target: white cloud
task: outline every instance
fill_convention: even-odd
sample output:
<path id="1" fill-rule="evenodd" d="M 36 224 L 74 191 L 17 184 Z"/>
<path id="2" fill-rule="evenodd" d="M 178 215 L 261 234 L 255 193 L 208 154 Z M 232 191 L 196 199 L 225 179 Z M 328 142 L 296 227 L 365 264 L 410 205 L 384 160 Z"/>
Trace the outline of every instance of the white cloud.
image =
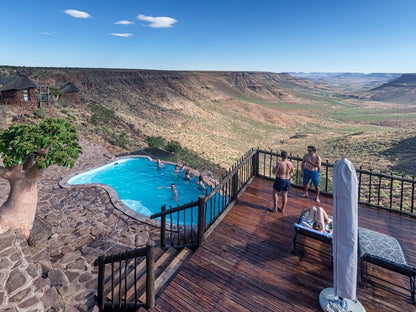
<path id="1" fill-rule="evenodd" d="M 133 22 L 125 20 L 121 20 L 114 23 L 115 24 L 129 25 L 134 24 Z"/>
<path id="2" fill-rule="evenodd" d="M 110 33 L 110 35 L 120 37 L 130 37 L 134 35 L 130 33 L 129 33 Z"/>
<path id="3" fill-rule="evenodd" d="M 63 11 L 64 13 L 69 15 L 75 18 L 82 18 L 86 19 L 91 17 L 91 15 L 86 12 L 70 9 L 68 9 Z"/>
<path id="4" fill-rule="evenodd" d="M 146 16 L 141 14 L 136 17 L 139 19 L 139 20 L 149 22 L 149 27 L 154 28 L 169 28 L 173 27 L 172 25 L 177 22 L 177 20 L 169 17 L 158 17 Z"/>
<path id="5" fill-rule="evenodd" d="M 52 36 L 50 35 L 55 35 L 58 33 L 56 32 L 51 32 L 53 33 L 47 32 L 42 32 L 43 35 Z"/>

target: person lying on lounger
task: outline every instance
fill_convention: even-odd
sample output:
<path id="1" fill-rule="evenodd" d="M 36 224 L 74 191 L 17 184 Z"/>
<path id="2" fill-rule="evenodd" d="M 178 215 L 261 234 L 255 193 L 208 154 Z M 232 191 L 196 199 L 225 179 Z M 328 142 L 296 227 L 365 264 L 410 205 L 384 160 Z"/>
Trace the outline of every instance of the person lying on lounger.
<path id="1" fill-rule="evenodd" d="M 303 214 L 306 218 L 302 223 L 303 226 L 314 229 L 315 230 L 324 233 L 326 233 L 325 225 L 327 224 L 331 224 L 332 222 L 325 211 L 322 207 L 318 207 L 312 206 L 305 209 L 304 208 Z M 329 230 L 330 234 L 333 230 Z"/>

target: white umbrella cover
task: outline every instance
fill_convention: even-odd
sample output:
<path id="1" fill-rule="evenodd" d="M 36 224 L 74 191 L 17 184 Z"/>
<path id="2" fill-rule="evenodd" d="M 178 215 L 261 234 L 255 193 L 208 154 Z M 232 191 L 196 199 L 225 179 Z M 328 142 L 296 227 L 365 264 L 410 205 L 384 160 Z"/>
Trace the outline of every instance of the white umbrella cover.
<path id="1" fill-rule="evenodd" d="M 334 190 L 334 197 L 333 201 L 334 205 L 333 242 L 333 266 L 334 292 L 337 296 L 355 301 L 356 296 L 357 274 L 357 259 L 358 237 L 358 196 L 357 177 L 355 169 L 351 162 L 344 158 L 336 162 L 333 172 Z"/>
<path id="2" fill-rule="evenodd" d="M 358 196 L 357 177 L 355 169 L 351 162 L 344 158 L 334 164 L 333 177 L 333 201 L 334 205 L 333 220 L 333 275 L 334 287 L 325 289 L 320 292 L 319 300 L 323 311 L 342 312 L 350 311 L 359 312 L 365 312 L 364 308 L 356 298 L 357 274 L 358 223 Z"/>

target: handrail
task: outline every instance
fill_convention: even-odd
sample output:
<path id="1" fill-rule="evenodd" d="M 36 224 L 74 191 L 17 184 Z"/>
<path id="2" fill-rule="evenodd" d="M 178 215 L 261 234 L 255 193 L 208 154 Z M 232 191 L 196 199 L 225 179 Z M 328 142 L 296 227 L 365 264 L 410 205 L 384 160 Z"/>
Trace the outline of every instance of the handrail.
<path id="1" fill-rule="evenodd" d="M 275 152 L 256 149 L 252 149 L 235 164 L 207 196 L 200 196 L 198 200 L 183 205 L 168 209 L 164 205 L 161 212 L 153 214 L 151 218 L 161 218 L 161 231 L 160 244 L 163 249 L 166 245 L 166 232 L 170 232 L 170 242 L 171 246 L 178 249 L 187 246 L 195 249 L 203 243 L 208 232 L 212 231 L 211 226 L 218 223 L 224 215 L 234 204 L 246 187 L 250 184 L 254 177 L 262 177 L 268 179 L 274 179 L 272 172 L 272 166 L 281 156 Z M 365 170 L 360 167 L 356 170 L 358 182 L 358 199 L 360 204 L 366 205 L 416 217 L 414 210 L 415 202 L 415 188 L 416 180 L 375 172 L 371 170 Z M 103 295 L 105 264 L 126 261 L 135 258 L 144 256 L 150 247 L 135 249 L 121 254 L 98 258 L 93 264 L 98 266 L 98 304 L 100 311 L 104 311 L 104 299 Z M 322 182 L 321 193 L 333 196 L 333 188 L 332 173 L 334 165 L 325 160 L 322 164 L 319 174 Z M 303 188 L 303 182 L 300 176 L 300 168 L 299 163 L 303 160 L 299 157 L 290 155 L 289 159 L 296 165 L 291 184 Z M 146 306 L 154 304 L 154 296 L 151 289 L 154 279 L 149 271 L 149 279 L 146 285 L 149 289 L 150 297 L 146 299 Z M 179 214 L 190 209 L 191 221 L 190 225 L 179 223 Z M 193 226 L 194 221 L 193 210 L 197 206 L 197 225 L 196 236 Z M 137 302 L 133 304 L 125 302 L 126 311 L 137 306 Z M 177 214 L 176 225 L 172 218 L 175 213 Z M 170 224 L 166 222 L 166 217 L 171 216 Z M 174 244 L 177 239 L 178 244 Z"/>
<path id="2" fill-rule="evenodd" d="M 113 310 L 115 309 L 119 311 L 137 311 L 142 306 L 148 308 L 153 308 L 155 303 L 154 282 L 154 266 L 155 258 L 154 254 L 156 245 L 153 241 L 149 240 L 147 243 L 145 248 L 140 248 L 109 256 L 99 256 L 94 262 L 94 266 L 98 266 L 97 305 L 100 311 Z M 135 259 L 135 264 L 138 257 L 146 257 L 146 303 L 138 303 L 137 289 L 135 285 L 134 289 L 134 302 L 127 302 L 127 270 L 128 264 L 131 259 Z M 105 302 L 105 295 L 104 291 L 105 281 L 105 264 L 111 264 L 112 296 L 113 299 L 118 296 L 118 303 L 117 307 L 114 300 L 111 303 Z M 117 294 L 114 293 L 114 276 L 115 272 L 114 267 L 116 263 L 118 263 L 120 287 Z M 121 282 L 123 267 L 124 269 L 124 293 L 123 290 L 123 283 Z M 134 268 L 134 274 L 136 277 L 136 265 Z"/>
<path id="3" fill-rule="evenodd" d="M 175 247 L 183 247 L 186 242 L 181 243 L 181 238 L 187 238 L 188 234 L 192 234 L 192 230 L 187 232 L 185 223 L 179 225 L 179 213 L 188 209 L 192 209 L 198 205 L 197 228 L 197 235 L 191 242 L 199 246 L 204 240 L 206 230 L 215 222 L 228 206 L 232 205 L 238 197 L 238 193 L 246 184 L 249 179 L 256 175 L 257 164 L 252 161 L 259 152 L 252 148 L 236 165 L 222 178 L 221 182 L 214 187 L 209 194 L 202 198 L 199 198 L 198 202 L 193 202 L 172 208 L 168 209 L 162 207 L 161 212 L 154 214 L 150 217 L 152 219 L 161 217 L 161 246 L 165 246 L 166 240 L 166 232 L 170 233 L 172 247 L 176 239 L 179 243 Z M 169 225 L 166 221 L 166 216 L 172 216 L 173 213 L 178 213 L 178 220 L 174 230 L 174 222 L 172 219 Z M 168 229 L 170 224 L 170 230 Z"/>
<path id="4" fill-rule="evenodd" d="M 393 173 L 387 174 L 380 172 L 376 172 L 371 169 L 363 169 L 361 165 L 356 171 L 358 182 L 358 203 L 364 205 L 399 213 L 416 218 L 415 205 L 416 200 L 415 193 L 416 180 L 413 178 L 407 178 L 393 175 Z M 259 176 L 269 179 L 274 179 L 271 169 L 274 161 L 279 159 L 280 155 L 274 152 L 269 151 L 259 150 L 259 161 L 260 171 Z M 319 173 L 322 183 L 320 192 L 329 196 L 333 196 L 333 179 L 332 175 L 334 164 L 329 163 L 327 159 L 322 165 Z M 288 156 L 295 166 L 295 171 L 291 184 L 298 187 L 304 187 L 300 177 L 300 172 L 299 163 L 302 159 L 298 157 Z"/>
<path id="5" fill-rule="evenodd" d="M 194 207 L 198 205 L 198 202 L 191 201 L 190 203 L 184 204 L 183 205 L 168 209 L 169 210 L 162 211 L 158 213 L 153 214 L 148 218 L 153 219 L 163 216 L 164 215 L 165 215 L 177 212 L 182 211 L 186 209 Z"/>

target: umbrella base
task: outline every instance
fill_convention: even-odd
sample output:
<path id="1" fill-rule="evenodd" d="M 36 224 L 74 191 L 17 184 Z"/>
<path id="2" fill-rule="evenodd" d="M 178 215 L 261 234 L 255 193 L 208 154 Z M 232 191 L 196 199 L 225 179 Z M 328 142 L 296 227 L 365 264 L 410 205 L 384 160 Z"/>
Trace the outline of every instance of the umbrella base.
<path id="1" fill-rule="evenodd" d="M 358 300 L 342 299 L 334 294 L 334 288 L 327 288 L 322 290 L 319 296 L 319 301 L 322 309 L 326 312 L 364 312 L 366 311 Z"/>

